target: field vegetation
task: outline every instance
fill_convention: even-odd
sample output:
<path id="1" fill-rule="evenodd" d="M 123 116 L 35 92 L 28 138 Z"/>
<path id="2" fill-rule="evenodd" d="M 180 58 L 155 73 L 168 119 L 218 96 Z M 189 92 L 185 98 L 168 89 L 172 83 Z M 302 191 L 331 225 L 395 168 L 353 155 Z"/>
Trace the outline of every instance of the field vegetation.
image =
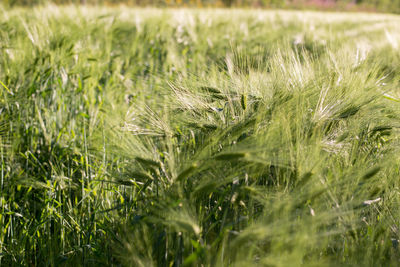
<path id="1" fill-rule="evenodd" d="M 2 4 L 7 7 L 18 6 L 31 6 L 51 4 L 60 5 L 68 5 L 72 4 L 117 6 L 119 5 L 141 7 L 147 6 L 156 7 L 195 7 L 199 8 L 210 7 L 233 7 L 250 8 L 248 7 L 265 8 L 296 9 L 308 9 L 346 11 L 359 11 L 400 13 L 400 0 L 2 0 Z"/>
<path id="2" fill-rule="evenodd" d="M 398 266 L 400 259 L 400 49 L 400 17 L 392 15 L 352 14 L 282 11 L 211 10 L 107 9 L 97 7 L 48 7 L 2 10 L 0 24 L 0 266 L 338 266 Z"/>

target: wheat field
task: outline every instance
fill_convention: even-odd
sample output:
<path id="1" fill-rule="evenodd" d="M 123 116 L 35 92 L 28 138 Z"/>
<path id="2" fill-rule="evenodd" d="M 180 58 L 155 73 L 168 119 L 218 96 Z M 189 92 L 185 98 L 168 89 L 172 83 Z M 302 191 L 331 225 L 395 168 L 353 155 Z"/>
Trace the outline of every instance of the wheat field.
<path id="1" fill-rule="evenodd" d="M 220 9 L 151 9 L 55 6 L 3 9 L 0 19 L 0 146 L 1 179 L 0 210 L 0 266 L 398 266 L 400 262 L 400 169 L 400 16 L 386 14 L 326 13 L 299 11 Z"/>

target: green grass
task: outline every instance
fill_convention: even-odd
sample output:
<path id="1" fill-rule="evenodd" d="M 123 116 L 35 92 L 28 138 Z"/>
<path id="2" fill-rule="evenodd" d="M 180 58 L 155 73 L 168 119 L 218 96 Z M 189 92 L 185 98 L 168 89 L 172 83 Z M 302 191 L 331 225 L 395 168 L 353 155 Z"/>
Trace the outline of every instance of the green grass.
<path id="1" fill-rule="evenodd" d="M 181 10 L 84 8 L 47 6 L 42 8 L 2 10 L 0 20 L 0 156 L 1 166 L 0 223 L 0 266 L 361 266 L 398 266 L 400 259 L 400 169 L 400 16 L 388 15 L 241 10 Z"/>

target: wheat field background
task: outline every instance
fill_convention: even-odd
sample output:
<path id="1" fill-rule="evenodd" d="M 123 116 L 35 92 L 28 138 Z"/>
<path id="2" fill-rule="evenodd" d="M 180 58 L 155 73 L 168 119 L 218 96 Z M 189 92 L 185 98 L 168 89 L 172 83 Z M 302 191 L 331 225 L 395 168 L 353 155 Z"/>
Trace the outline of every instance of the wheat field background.
<path id="1" fill-rule="evenodd" d="M 0 156 L 1 171 L 0 218 L 0 266 L 345 266 L 399 266 L 400 145 L 400 16 L 380 14 L 210 9 L 158 9 L 51 6 L 44 7 L 3 9 L 0 19 Z"/>

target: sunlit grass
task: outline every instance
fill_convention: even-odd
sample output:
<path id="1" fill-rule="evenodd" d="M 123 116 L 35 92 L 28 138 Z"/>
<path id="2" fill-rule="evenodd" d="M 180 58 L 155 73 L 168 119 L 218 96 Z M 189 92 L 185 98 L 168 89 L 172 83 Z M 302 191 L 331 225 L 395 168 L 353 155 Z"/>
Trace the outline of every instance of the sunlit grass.
<path id="1" fill-rule="evenodd" d="M 1 169 L 0 266 L 76 265 L 89 266 L 228 266 L 369 265 L 396 266 L 399 261 L 399 210 L 400 44 L 399 16 L 387 15 L 247 10 L 185 10 L 81 8 L 48 6 L 34 9 L 15 9 L 4 11 L 0 19 L 0 159 Z"/>

